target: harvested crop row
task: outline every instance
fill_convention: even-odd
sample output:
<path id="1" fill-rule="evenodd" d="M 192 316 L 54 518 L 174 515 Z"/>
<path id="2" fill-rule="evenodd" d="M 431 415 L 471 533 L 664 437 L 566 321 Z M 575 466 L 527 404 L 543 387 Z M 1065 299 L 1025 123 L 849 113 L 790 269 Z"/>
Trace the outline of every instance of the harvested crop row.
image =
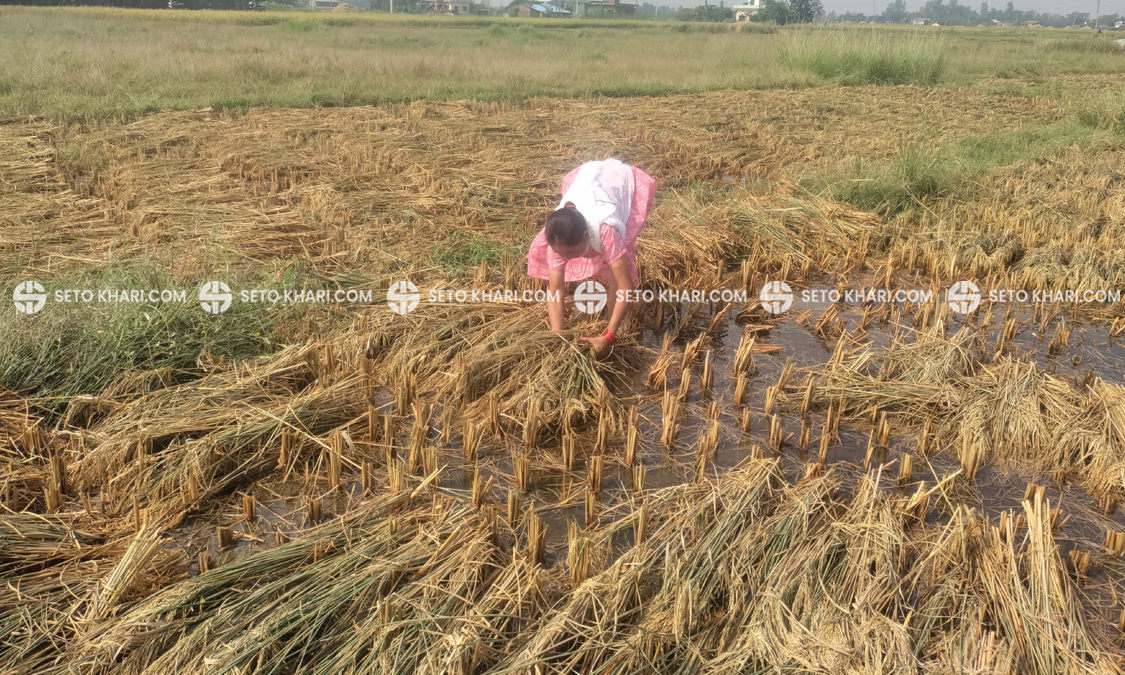
<path id="1" fill-rule="evenodd" d="M 11 672 L 66 672 L 77 665 L 92 673 L 207 672 L 215 668 L 248 668 L 258 672 L 470 672 L 713 673 L 774 668 L 819 672 L 868 672 L 872 669 L 954 671 L 961 669 L 1009 673 L 1120 672 L 1108 636 L 1083 618 L 1080 591 L 1060 560 L 1045 502 L 1025 501 L 1022 518 L 1005 518 L 998 528 L 961 509 L 945 525 L 925 526 L 871 476 L 844 500 L 836 476 L 811 477 L 792 487 L 785 485 L 776 462 L 756 461 L 714 482 L 673 487 L 647 495 L 645 535 L 585 581 L 543 570 L 534 559 L 534 512 L 514 531 L 499 523 L 490 507 L 477 512 L 447 500 L 412 497 L 410 490 L 386 494 L 281 546 L 176 582 L 116 612 L 90 598 L 69 609 L 83 618 L 31 634 L 13 626 L 15 639 L 0 655 Z M 113 579 L 142 579 L 156 568 L 156 560 L 140 551 L 126 555 L 91 598 L 130 598 Z M 587 542 L 604 549 L 618 532 L 641 526 L 634 515 L 587 533 Z M 31 585 L 32 572 L 18 582 L 45 601 L 61 592 Z M 48 635 L 69 636 L 66 646 L 48 647 Z M 135 538 L 131 551 L 151 538 Z"/>
<path id="2" fill-rule="evenodd" d="M 825 101 L 825 88 L 812 92 L 726 92 L 652 99 L 536 100 L 520 105 L 462 102 L 325 110 L 257 109 L 237 117 L 207 111 L 165 113 L 107 127 L 60 126 L 44 122 L 3 126 L 0 137 L 12 151 L 0 204 L 5 215 L 6 264 L 43 269 L 150 259 L 166 262 L 177 278 L 200 279 L 218 264 L 258 268 L 281 256 L 298 256 L 327 269 L 361 267 L 373 277 L 427 269 L 409 264 L 410 242 L 442 242 L 457 230 L 470 230 L 476 238 L 514 243 L 528 241 L 557 190 L 561 174 L 583 158 L 613 154 L 646 168 L 665 188 L 690 189 L 699 181 L 726 183 L 782 178 L 781 167 L 823 154 L 830 145 L 845 153 L 866 136 L 808 124 L 811 100 Z M 988 100 L 994 121 L 973 121 L 971 111 L 984 102 L 973 94 L 906 89 L 892 92 L 899 105 L 924 106 L 935 96 L 946 110 L 944 135 L 988 129 L 998 120 L 1050 119 L 1059 113 L 1039 100 Z M 917 132 L 913 115 L 892 114 L 887 90 L 829 90 L 850 113 L 881 115 L 879 139 L 892 139 L 884 127 L 897 124 L 907 137 Z M 793 134 L 812 128 L 811 137 Z"/>
<path id="3" fill-rule="evenodd" d="M 947 338 L 941 325 L 919 332 L 915 342 L 894 341 L 885 349 L 864 348 L 835 363 L 817 377 L 816 388 L 820 405 L 832 405 L 847 418 L 871 421 L 879 411 L 889 414 L 894 423 L 921 435 L 920 450 L 924 453 L 942 451 L 957 457 L 970 477 L 983 465 L 1009 459 L 1028 460 L 1045 472 L 1059 471 L 1082 479 L 1097 494 L 1123 490 L 1121 457 L 1125 454 L 1125 388 L 1097 379 L 1078 387 L 1008 354 L 991 354 L 985 348 L 987 334 L 964 328 Z"/>

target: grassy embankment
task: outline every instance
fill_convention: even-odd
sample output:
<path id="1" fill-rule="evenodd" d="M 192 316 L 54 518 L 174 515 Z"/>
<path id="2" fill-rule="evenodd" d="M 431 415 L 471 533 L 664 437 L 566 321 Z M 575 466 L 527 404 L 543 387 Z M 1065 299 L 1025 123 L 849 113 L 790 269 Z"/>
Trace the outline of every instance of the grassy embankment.
<path id="1" fill-rule="evenodd" d="M 1036 80 L 1066 73 L 1111 73 L 1125 71 L 1125 59 L 1107 49 L 1108 38 L 1077 31 L 1012 31 L 845 27 L 831 30 L 832 38 L 754 24 L 728 25 L 646 21 L 561 21 L 311 13 L 179 12 L 90 8 L 5 8 L 0 26 L 0 118 L 33 115 L 108 118 L 170 108 L 353 105 L 420 99 L 522 100 L 532 96 L 651 95 L 708 90 L 810 86 L 823 82 L 868 82 L 973 85 L 1016 88 L 1018 93 L 1042 93 Z M 1024 78 L 998 85 L 994 78 Z"/>

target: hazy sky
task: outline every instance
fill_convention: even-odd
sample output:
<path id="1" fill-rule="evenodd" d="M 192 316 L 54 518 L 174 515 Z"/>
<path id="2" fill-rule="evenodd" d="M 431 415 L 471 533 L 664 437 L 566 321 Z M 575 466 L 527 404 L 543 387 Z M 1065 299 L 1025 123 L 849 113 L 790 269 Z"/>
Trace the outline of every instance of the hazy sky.
<path id="1" fill-rule="evenodd" d="M 1093 15 L 1098 0 L 1073 0 L 1069 2 L 1062 0 L 1012 0 L 1017 10 L 1031 10 L 1065 15 L 1074 12 L 1086 12 Z M 825 11 L 841 13 L 850 12 L 881 13 L 892 0 L 821 0 Z M 624 0 L 674 7 L 693 7 L 702 4 L 704 0 Z M 1125 14 L 1125 0 L 1102 0 L 1100 7 L 1101 15 Z M 907 0 L 907 8 L 911 11 L 918 11 L 928 0 Z M 974 9 L 979 9 L 981 0 L 957 0 L 960 4 L 970 6 Z M 1003 9 L 1006 5 L 1008 0 L 988 0 L 990 7 Z M 742 4 L 742 0 L 724 0 L 724 4 L 731 6 Z M 717 5 L 720 0 L 708 0 Z"/>
<path id="2" fill-rule="evenodd" d="M 1080 0 L 1069 2 L 1057 0 L 1013 0 L 1016 9 L 1063 14 L 1074 12 L 1087 12 L 1094 14 L 1096 0 Z M 826 12 L 835 11 L 839 13 L 851 11 L 856 12 L 872 12 L 873 6 L 881 13 L 891 0 L 822 0 Z M 1125 13 L 1125 0 L 1103 0 L 1101 7 L 1101 14 Z M 907 7 L 912 11 L 917 10 L 924 4 L 924 0 L 907 0 Z M 959 0 L 960 4 L 979 9 L 980 0 Z M 1003 8 L 1008 0 L 990 0 L 989 6 Z"/>

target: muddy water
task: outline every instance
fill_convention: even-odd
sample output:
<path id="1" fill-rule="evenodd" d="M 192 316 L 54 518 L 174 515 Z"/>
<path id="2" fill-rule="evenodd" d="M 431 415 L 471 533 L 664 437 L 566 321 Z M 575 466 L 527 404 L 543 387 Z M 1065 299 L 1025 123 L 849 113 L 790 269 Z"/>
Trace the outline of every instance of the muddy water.
<path id="1" fill-rule="evenodd" d="M 638 459 L 646 468 L 645 489 L 661 488 L 694 480 L 697 440 L 709 424 L 709 405 L 718 400 L 721 435 L 707 472 L 716 476 L 744 462 L 756 445 L 769 456 L 779 456 L 790 481 L 802 477 L 810 457 L 796 447 L 801 422 L 797 414 L 782 412 L 790 443 L 779 451 L 769 451 L 769 420 L 763 413 L 767 387 L 774 385 L 788 360 L 796 367 L 790 382 L 797 385 L 827 362 L 835 345 L 817 336 L 812 330 L 823 309 L 806 316 L 738 318 L 733 310 L 702 348 L 711 354 L 715 382 L 707 392 L 698 387 L 703 354 L 697 360 L 682 425 L 672 449 L 660 445 L 661 395 L 646 388 L 647 366 L 615 385 L 615 393 L 641 413 Z M 254 487 L 259 513 L 252 524 L 240 519 L 241 499 L 225 501 L 219 513 L 205 514 L 180 531 L 178 539 L 193 558 L 203 551 L 221 565 L 274 545 L 277 531 L 295 539 L 309 524 L 308 499 L 319 500 L 323 519 L 346 511 L 363 496 L 358 482 L 332 493 L 313 475 Z M 973 481 L 962 476 L 933 505 L 930 521 L 941 522 L 960 503 L 996 519 L 1002 510 L 1019 510 L 1028 482 L 1046 486 L 1051 505 L 1061 505 L 1064 519 L 1057 536 L 1064 556 L 1070 548 L 1099 552 L 1107 529 L 1125 531 L 1125 508 L 1106 516 L 1095 499 L 1078 485 L 1057 485 L 1051 477 L 1016 463 L 982 467 Z M 576 436 L 577 465 L 572 473 L 562 469 L 557 439 L 548 439 L 532 457 L 531 490 L 520 499 L 533 506 L 547 525 L 547 565 L 554 565 L 565 558 L 568 520 L 585 527 L 586 459 L 594 454 L 595 436 L 591 429 Z M 842 424 L 839 442 L 828 451 L 827 464 L 850 485 L 882 464 L 885 489 L 908 495 L 923 481 L 929 486 L 960 468 L 955 459 L 939 454 L 926 459 L 916 456 L 914 436 L 892 437 L 887 447 L 868 459 L 869 429 Z M 1090 371 L 1107 381 L 1119 382 L 1125 369 L 1125 346 L 1098 324 L 1074 324 L 1068 350 L 1049 356 L 1047 346 L 1054 337 L 1056 320 L 1041 335 L 1029 312 L 1011 314 L 1022 323 L 1013 340 L 1013 352 L 1026 355 L 1042 369 L 1079 381 Z M 441 453 L 440 491 L 468 501 L 475 470 L 494 481 L 488 499 L 503 511 L 513 479 L 509 444 L 485 439 L 475 465 L 466 465 L 457 447 Z M 746 404 L 752 411 L 751 429 L 742 432 L 736 418 L 732 362 L 746 323 L 773 325 L 755 334 L 759 344 L 781 347 L 776 353 L 756 353 Z M 603 479 L 596 501 L 599 514 L 633 500 L 632 471 L 622 461 L 623 438 L 614 437 L 605 456 Z M 1121 565 L 1111 559 L 1096 565 L 1088 586 L 1103 616 L 1116 601 L 1115 586 L 1121 582 Z M 861 333 L 862 307 L 836 306 L 849 335 L 863 335 L 861 344 L 884 348 L 893 339 L 893 326 L 873 322 Z M 701 307 L 678 333 L 672 347 L 676 354 L 708 327 L 715 308 Z M 906 451 L 915 456 L 913 480 L 904 486 L 896 482 L 900 458 Z M 221 550 L 214 533 L 215 523 L 231 525 L 237 533 L 235 545 Z M 809 452 L 815 462 L 824 415 L 812 412 Z M 642 335 L 646 346 L 658 352 L 664 331 L 647 329 Z M 995 311 L 988 346 L 994 349 L 1005 315 Z M 627 547 L 632 534 L 626 530 L 616 544 Z M 980 316 L 967 319 L 967 325 L 979 328 Z"/>

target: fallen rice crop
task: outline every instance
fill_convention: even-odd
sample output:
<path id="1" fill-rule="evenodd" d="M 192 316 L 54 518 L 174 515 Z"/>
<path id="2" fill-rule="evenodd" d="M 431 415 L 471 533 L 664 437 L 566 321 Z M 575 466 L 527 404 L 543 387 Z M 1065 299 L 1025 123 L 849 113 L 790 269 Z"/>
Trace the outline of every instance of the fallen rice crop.
<path id="1" fill-rule="evenodd" d="M 1114 360 L 1125 321 L 1120 303 L 1085 308 L 1043 301 L 1021 312 L 990 301 L 961 317 L 939 296 L 920 303 L 837 305 L 771 315 L 757 297 L 767 279 L 805 288 L 912 285 L 935 290 L 966 277 L 988 286 L 1105 288 L 1121 286 L 1119 148 L 1096 144 L 986 171 L 973 195 L 926 191 L 886 216 L 800 188 L 793 176 L 853 152 L 878 163 L 898 156 L 882 138 L 809 130 L 810 104 L 851 106 L 860 122 L 910 136 L 916 116 L 878 112 L 889 105 L 946 105 L 951 117 L 926 133 L 943 140 L 1007 120 L 1055 122 L 1058 103 L 1003 100 L 981 122 L 973 113 L 991 100 L 968 92 L 823 88 L 810 92 L 728 92 L 665 99 L 431 103 L 353 109 L 166 112 L 122 123 L 86 126 L 40 119 L 0 126 L 0 268 L 10 277 L 42 279 L 51 291 L 82 273 L 141 263 L 167 269 L 170 282 L 191 288 L 228 270 L 238 282 L 372 290 L 375 306 L 262 307 L 250 339 L 267 353 L 212 350 L 206 341 L 181 342 L 176 363 L 141 359 L 84 371 L 0 369 L 0 629 L 0 671 L 16 673 L 353 673 L 1120 672 L 1120 596 L 1125 398 Z M 603 329 L 592 317 L 552 334 L 542 306 L 520 302 L 436 302 L 425 291 L 453 287 L 504 294 L 542 289 L 524 275 L 519 255 L 555 198 L 561 171 L 588 155 L 619 155 L 656 175 L 662 188 L 638 255 L 643 288 L 743 289 L 746 303 L 657 301 L 639 308 L 608 359 L 596 361 L 578 337 Z M 421 303 L 405 315 L 380 306 L 389 283 L 406 278 L 424 289 Z M 23 336 L 58 324 L 17 316 Z M 193 332 L 215 317 L 182 315 Z M 19 362 L 11 342 L 0 346 L 7 364 Z M 76 374 L 61 391 L 46 376 Z M 763 120 L 763 106 L 787 112 Z"/>
<path id="2" fill-rule="evenodd" d="M 991 672 L 1118 672 L 1109 634 L 1088 624 L 1081 611 L 1082 589 L 1065 569 L 1043 501 L 1026 502 L 1019 527 L 1014 516 L 996 525 L 965 509 L 944 525 L 925 525 L 902 509 L 902 503 L 880 490 L 878 474 L 866 479 L 847 497 L 832 473 L 787 487 L 775 461 L 755 461 L 715 482 L 668 488 L 648 495 L 648 536 L 579 585 L 528 561 L 521 531 L 508 529 L 492 510 L 475 511 L 441 498 L 403 492 L 374 499 L 337 521 L 307 531 L 300 539 L 174 583 L 115 614 L 105 603 L 124 596 L 114 580 L 130 578 L 128 589 L 157 567 L 150 554 L 126 553 L 102 589 L 91 587 L 92 599 L 69 609 L 82 615 L 43 631 L 70 640 L 54 645 L 27 643 L 21 652 L 0 655 L 11 668 L 31 657 L 41 672 L 63 672 L 77 664 L 92 672 L 205 672 L 212 668 L 250 668 L 260 672 L 327 672 L 343 668 L 360 672 L 574 672 L 651 672 L 650 668 L 704 672 L 777 666 L 807 669 L 956 669 L 968 663 Z M 613 529 L 594 535 L 594 546 L 607 546 Z M 25 614 L 10 614 L 18 626 Z"/>

